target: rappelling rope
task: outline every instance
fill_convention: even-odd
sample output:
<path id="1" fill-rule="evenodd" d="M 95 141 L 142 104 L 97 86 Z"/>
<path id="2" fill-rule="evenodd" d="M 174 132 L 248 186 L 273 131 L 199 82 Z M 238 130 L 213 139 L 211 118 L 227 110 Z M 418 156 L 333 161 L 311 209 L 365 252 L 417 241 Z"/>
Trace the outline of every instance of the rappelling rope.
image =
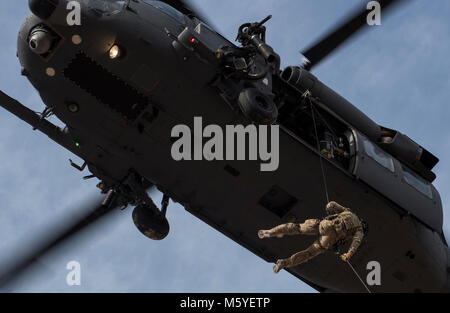
<path id="1" fill-rule="evenodd" d="M 311 112 L 313 120 L 316 139 L 317 145 L 317 149 L 319 153 L 319 158 L 321 169 L 322 176 L 324 187 L 326 198 L 326 203 L 330 202 L 328 190 L 326 177 L 323 162 L 322 155 L 320 151 L 320 143 L 318 134 L 316 121 L 314 111 L 313 104 L 310 98 L 311 94 L 308 90 L 303 95 L 303 97 L 307 98 L 309 101 L 311 109 Z"/>
<path id="2" fill-rule="evenodd" d="M 317 125 L 314 111 L 314 107 L 310 97 L 311 97 L 311 93 L 307 90 L 302 96 L 302 97 L 307 98 L 310 104 L 312 117 L 313 121 L 317 145 L 317 149 L 319 153 L 320 166 L 321 168 L 322 176 L 327 204 L 330 202 L 328 190 L 328 186 L 326 178 L 325 171 L 323 163 L 323 155 L 321 154 L 320 147 L 320 143 L 317 129 Z M 368 292 L 369 293 L 371 293 L 371 291 L 363 280 L 348 260 L 346 262 Z"/>
<path id="3" fill-rule="evenodd" d="M 353 271 L 355 274 L 359 279 L 365 288 L 368 292 L 369 293 L 371 293 L 370 289 L 368 287 L 365 282 L 364 282 L 360 276 L 356 271 L 349 261 L 346 261 L 346 262 Z"/>

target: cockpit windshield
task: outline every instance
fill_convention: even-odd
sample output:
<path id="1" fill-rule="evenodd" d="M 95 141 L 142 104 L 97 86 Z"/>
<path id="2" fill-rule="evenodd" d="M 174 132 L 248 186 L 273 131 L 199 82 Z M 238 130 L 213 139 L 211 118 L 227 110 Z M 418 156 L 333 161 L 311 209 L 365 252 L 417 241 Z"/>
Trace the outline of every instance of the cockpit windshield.
<path id="1" fill-rule="evenodd" d="M 108 15 L 110 15 L 118 13 L 123 10 L 124 6 L 125 7 L 128 2 L 128 0 L 83 0 L 84 2 L 87 6 L 101 14 Z"/>

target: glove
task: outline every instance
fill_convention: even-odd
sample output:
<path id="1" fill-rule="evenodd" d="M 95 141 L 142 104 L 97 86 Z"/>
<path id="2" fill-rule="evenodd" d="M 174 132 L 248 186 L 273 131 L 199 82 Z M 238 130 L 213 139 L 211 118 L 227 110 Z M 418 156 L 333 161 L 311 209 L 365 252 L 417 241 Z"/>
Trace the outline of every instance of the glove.
<path id="1" fill-rule="evenodd" d="M 349 253 L 345 253 L 343 254 L 339 257 L 343 260 L 341 261 L 347 262 L 349 262 L 347 261 L 351 258 L 350 257 Z"/>

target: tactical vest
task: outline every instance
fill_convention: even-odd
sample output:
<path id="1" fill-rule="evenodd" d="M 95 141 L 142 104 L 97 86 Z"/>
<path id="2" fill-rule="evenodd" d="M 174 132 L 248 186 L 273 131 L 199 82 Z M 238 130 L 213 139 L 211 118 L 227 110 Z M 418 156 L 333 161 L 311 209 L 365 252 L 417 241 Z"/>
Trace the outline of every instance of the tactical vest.
<path id="1" fill-rule="evenodd" d="M 350 211 L 346 210 L 338 215 L 334 220 L 335 222 L 335 228 L 337 232 L 339 232 L 343 230 L 351 232 L 360 227 L 362 227 L 362 225 L 358 217 Z"/>

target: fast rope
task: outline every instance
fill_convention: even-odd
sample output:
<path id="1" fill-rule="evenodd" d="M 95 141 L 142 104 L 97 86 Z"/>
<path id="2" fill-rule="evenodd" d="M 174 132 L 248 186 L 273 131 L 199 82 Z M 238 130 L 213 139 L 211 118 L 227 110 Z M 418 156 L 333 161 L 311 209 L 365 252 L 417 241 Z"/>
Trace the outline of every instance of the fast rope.
<path id="1" fill-rule="evenodd" d="M 327 203 L 329 203 L 330 202 L 328 190 L 328 186 L 326 178 L 325 171 L 323 163 L 323 156 L 320 151 L 320 143 L 318 133 L 316 120 L 314 111 L 314 107 L 310 97 L 311 97 L 311 94 L 308 89 L 302 96 L 303 97 L 308 99 L 311 109 L 311 113 L 313 121 L 317 145 L 317 149 L 319 153 L 320 166 L 321 168 L 322 176 Z M 354 268 L 348 260 L 346 262 L 368 292 L 368 293 L 372 293 L 368 287 Z"/>

